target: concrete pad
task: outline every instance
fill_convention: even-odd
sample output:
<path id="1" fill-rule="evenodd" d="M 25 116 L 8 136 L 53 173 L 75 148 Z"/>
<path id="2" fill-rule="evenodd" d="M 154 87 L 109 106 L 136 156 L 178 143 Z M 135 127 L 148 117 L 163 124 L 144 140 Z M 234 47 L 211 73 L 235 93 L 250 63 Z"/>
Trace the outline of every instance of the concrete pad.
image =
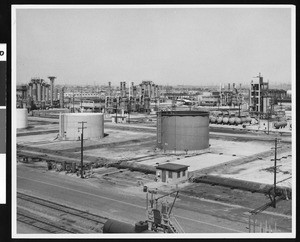
<path id="1" fill-rule="evenodd" d="M 193 171 L 198 170 L 216 165 L 227 162 L 231 160 L 237 159 L 237 157 L 233 157 L 228 155 L 223 155 L 207 153 L 197 156 L 184 158 L 176 161 L 172 161 L 172 163 L 184 165 L 188 165 L 189 166 L 188 170 L 189 172 Z"/>
<path id="2" fill-rule="evenodd" d="M 210 143 L 211 145 L 210 149 L 212 153 L 216 153 L 217 154 L 222 153 L 228 155 L 235 155 L 239 157 L 244 157 L 252 155 L 269 150 L 270 150 L 273 145 L 273 144 L 269 142 L 255 141 L 236 141 L 220 139 L 210 139 Z"/>
<path id="3" fill-rule="evenodd" d="M 275 156 L 271 156 L 266 158 L 248 163 L 243 164 L 236 167 L 232 167 L 230 171 L 224 172 L 211 173 L 211 175 L 217 175 L 219 176 L 245 180 L 247 181 L 258 182 L 266 184 L 274 184 L 274 173 L 272 169 L 274 165 L 274 160 L 270 160 Z M 287 157 L 277 161 L 277 169 L 276 178 L 278 186 L 292 187 L 292 178 L 291 180 L 292 172 L 292 161 L 291 152 L 286 152 L 279 155 L 278 154 L 278 158 Z"/>

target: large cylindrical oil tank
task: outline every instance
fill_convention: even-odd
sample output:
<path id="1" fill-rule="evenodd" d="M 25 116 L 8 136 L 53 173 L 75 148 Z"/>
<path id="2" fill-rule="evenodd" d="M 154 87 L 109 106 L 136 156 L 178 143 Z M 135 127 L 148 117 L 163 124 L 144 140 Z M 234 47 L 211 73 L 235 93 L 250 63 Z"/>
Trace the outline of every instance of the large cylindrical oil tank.
<path id="1" fill-rule="evenodd" d="M 27 128 L 28 126 L 28 113 L 27 109 L 16 109 L 16 119 L 17 125 L 16 123 L 17 128 Z"/>
<path id="2" fill-rule="evenodd" d="M 98 139 L 104 137 L 104 118 L 103 113 L 61 113 L 60 118 L 59 124 L 60 122 L 59 133 L 60 137 L 65 140 L 79 140 L 81 135 L 82 123 L 80 122 L 84 122 L 84 128 L 83 133 L 84 131 L 83 139 Z"/>
<path id="3" fill-rule="evenodd" d="M 166 150 L 183 151 L 188 150 L 190 151 L 201 150 L 209 147 L 209 112 L 201 111 L 162 111 L 157 114 L 157 147 Z"/>

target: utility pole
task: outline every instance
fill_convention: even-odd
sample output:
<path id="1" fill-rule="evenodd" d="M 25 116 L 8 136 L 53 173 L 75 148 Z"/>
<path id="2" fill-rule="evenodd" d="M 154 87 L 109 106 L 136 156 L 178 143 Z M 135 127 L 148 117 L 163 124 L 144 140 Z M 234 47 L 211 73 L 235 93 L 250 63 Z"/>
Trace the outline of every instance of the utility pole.
<path id="1" fill-rule="evenodd" d="M 277 156 L 277 149 L 282 147 L 279 147 L 277 146 L 279 141 L 279 139 L 275 138 L 275 144 L 274 148 L 271 149 L 274 149 L 275 153 L 274 154 L 274 179 L 273 190 L 274 194 L 273 201 L 273 207 L 276 208 L 276 182 L 277 164 L 277 160 L 281 160 L 281 158 L 278 159 Z"/>
<path id="2" fill-rule="evenodd" d="M 81 87 L 81 97 L 80 101 L 81 105 L 80 106 L 82 112 L 82 85 Z"/>
<path id="3" fill-rule="evenodd" d="M 276 168 L 277 162 L 277 138 L 275 138 L 275 147 L 274 162 L 274 201 L 273 199 L 274 203 L 274 208 L 276 208 L 276 198 L 275 200 L 276 196 L 276 180 L 277 166 Z"/>
<path id="4" fill-rule="evenodd" d="M 129 97 L 129 101 L 128 112 L 128 123 L 130 123 L 130 118 L 131 104 L 131 97 Z"/>
<path id="5" fill-rule="evenodd" d="M 83 137 L 84 129 L 88 127 L 84 127 L 84 124 L 88 122 L 81 121 L 83 122 L 78 122 L 78 123 L 83 125 L 77 129 L 81 129 L 81 178 L 85 178 L 83 176 Z"/>
<path id="6" fill-rule="evenodd" d="M 75 113 L 74 104 L 74 90 L 72 91 L 73 97 L 73 103 L 72 101 L 73 105 L 72 113 Z"/>
<path id="7" fill-rule="evenodd" d="M 117 110 L 118 100 L 116 100 L 116 108 L 115 110 L 116 114 L 115 121 L 117 124 Z"/>
<path id="8" fill-rule="evenodd" d="M 268 127 L 268 133 L 267 133 L 269 136 L 269 130 L 270 120 L 271 114 L 271 110 L 268 110 L 267 113 Z"/>

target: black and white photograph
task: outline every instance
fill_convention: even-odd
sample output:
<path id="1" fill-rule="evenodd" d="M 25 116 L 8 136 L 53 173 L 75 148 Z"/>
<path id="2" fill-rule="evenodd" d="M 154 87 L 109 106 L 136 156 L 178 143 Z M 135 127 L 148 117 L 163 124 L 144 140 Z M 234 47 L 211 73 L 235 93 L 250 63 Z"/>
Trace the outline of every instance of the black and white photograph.
<path id="1" fill-rule="evenodd" d="M 296 233 L 295 196 L 296 177 L 295 110 L 296 79 L 295 68 L 295 5 L 115 5 L 11 5 L 11 59 L 12 63 L 11 84 L 11 164 L 12 173 L 11 216 L 12 238 L 294 238 Z"/>

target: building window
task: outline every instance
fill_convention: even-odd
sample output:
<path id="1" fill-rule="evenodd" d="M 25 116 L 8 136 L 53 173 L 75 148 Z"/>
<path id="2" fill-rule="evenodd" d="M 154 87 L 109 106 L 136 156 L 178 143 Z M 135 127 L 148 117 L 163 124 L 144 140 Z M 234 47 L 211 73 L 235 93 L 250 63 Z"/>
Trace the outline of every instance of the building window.
<path id="1" fill-rule="evenodd" d="M 168 177 L 171 178 L 172 178 L 172 171 L 168 171 Z"/>
<path id="2" fill-rule="evenodd" d="M 183 178 L 185 175 L 185 171 L 183 171 L 182 174 Z"/>
<path id="3" fill-rule="evenodd" d="M 177 178 L 180 178 L 180 172 L 177 172 Z"/>

